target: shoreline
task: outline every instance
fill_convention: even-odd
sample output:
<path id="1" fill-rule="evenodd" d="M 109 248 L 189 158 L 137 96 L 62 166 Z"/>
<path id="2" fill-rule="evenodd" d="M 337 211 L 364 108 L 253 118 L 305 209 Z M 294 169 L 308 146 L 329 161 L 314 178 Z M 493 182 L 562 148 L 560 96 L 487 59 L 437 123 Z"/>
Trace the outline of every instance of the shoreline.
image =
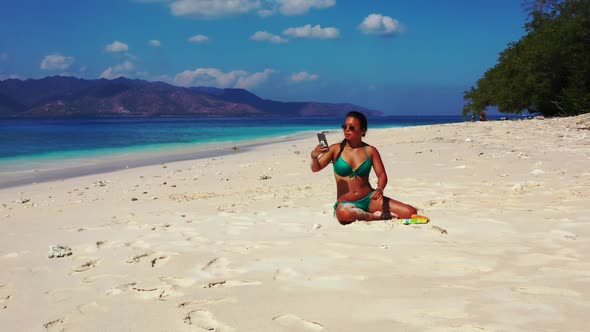
<path id="1" fill-rule="evenodd" d="M 94 156 L 80 157 L 69 157 L 45 160 L 39 159 L 34 160 L 34 167 L 24 166 L 24 163 L 14 167 L 6 167 L 0 170 L 0 189 L 79 177 L 160 164 L 199 159 L 219 157 L 231 154 L 243 153 L 264 145 L 291 141 L 301 139 L 316 133 L 308 131 L 301 131 L 294 134 L 263 138 L 234 141 L 227 141 L 215 143 L 203 143 L 187 144 L 183 146 L 174 146 L 170 148 L 142 149 L 137 151 L 112 153 L 103 157 Z"/>
<path id="2" fill-rule="evenodd" d="M 229 141 L 188 143 L 177 144 L 173 143 L 168 146 L 158 146 L 154 148 L 139 148 L 138 150 L 108 151 L 105 156 L 94 153 L 80 157 L 65 157 L 49 158 L 25 157 L 21 158 L 15 157 L 0 162 L 0 189 L 30 184 L 45 182 L 95 174 L 172 162 L 220 156 L 252 149 L 260 145 L 276 143 L 286 140 L 296 140 L 307 135 L 315 137 L 316 130 L 303 130 L 288 134 L 284 134 L 269 137 Z M 433 125 L 431 124 L 417 124 L 404 127 L 383 127 L 378 125 L 370 130 L 382 130 L 394 128 L 408 128 Z M 327 133 L 338 133 L 338 130 L 322 130 Z M 231 150 L 235 146 L 239 147 L 240 151 Z M 509 121 L 520 120 L 520 118 L 514 118 Z M 502 121 L 498 119 L 489 121 Z"/>

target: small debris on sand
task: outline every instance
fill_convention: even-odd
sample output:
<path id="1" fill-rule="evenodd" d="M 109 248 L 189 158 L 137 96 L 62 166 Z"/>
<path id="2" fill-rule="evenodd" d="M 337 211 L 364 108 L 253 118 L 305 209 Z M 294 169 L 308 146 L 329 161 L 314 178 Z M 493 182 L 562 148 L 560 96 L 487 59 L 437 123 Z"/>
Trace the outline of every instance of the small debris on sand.
<path id="1" fill-rule="evenodd" d="M 59 258 L 68 256 L 72 255 L 72 251 L 69 247 L 61 245 L 51 245 L 49 248 L 48 258 Z"/>
<path id="2" fill-rule="evenodd" d="M 448 234 L 447 230 L 442 228 L 443 227 L 435 226 L 431 226 L 432 229 L 438 231 L 442 234 Z"/>

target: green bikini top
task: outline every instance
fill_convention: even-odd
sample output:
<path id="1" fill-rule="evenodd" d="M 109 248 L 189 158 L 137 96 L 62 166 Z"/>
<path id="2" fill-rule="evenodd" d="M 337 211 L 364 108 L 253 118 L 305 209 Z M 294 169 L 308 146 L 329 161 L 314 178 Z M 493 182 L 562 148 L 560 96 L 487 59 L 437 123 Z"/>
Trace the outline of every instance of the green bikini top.
<path id="1" fill-rule="evenodd" d="M 372 168 L 372 162 L 370 158 L 365 145 L 364 149 L 366 153 L 366 158 L 362 164 L 358 166 L 356 170 L 353 170 L 351 166 L 340 156 L 338 158 L 333 164 L 334 172 L 340 176 L 348 176 L 352 178 L 356 176 L 364 177 L 369 176 L 370 172 Z"/>

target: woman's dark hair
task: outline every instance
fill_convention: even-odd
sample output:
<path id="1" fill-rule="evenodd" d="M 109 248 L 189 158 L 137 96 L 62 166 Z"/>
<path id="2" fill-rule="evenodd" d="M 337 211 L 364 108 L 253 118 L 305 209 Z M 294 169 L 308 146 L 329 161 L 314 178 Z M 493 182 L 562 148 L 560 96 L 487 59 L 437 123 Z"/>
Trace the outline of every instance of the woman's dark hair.
<path id="1" fill-rule="evenodd" d="M 363 113 L 355 111 L 350 111 L 352 112 L 347 113 L 346 117 L 353 117 L 359 121 L 361 126 L 361 129 L 363 129 L 367 130 L 368 128 L 368 122 L 366 117 Z M 365 135 L 366 134 L 361 135 L 364 137 Z"/>
<path id="2" fill-rule="evenodd" d="M 368 122 L 366 117 L 363 113 L 355 111 L 352 111 L 347 113 L 346 117 L 353 117 L 359 121 L 361 129 L 365 129 L 365 133 L 361 134 L 364 138 L 366 131 L 368 128 Z M 336 158 L 337 159 L 339 158 L 343 150 L 346 145 L 346 139 L 345 139 L 341 142 L 340 146 L 340 150 Z"/>

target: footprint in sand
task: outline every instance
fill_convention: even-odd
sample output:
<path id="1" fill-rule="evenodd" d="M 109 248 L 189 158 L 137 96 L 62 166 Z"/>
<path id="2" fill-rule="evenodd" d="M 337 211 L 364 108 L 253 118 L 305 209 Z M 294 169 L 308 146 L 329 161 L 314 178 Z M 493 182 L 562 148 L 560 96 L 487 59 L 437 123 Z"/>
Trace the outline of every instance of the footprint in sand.
<path id="1" fill-rule="evenodd" d="M 140 298 L 147 299 L 160 300 L 165 301 L 168 296 L 166 289 L 161 288 L 156 286 L 134 286 L 130 289 L 137 292 Z M 182 293 L 178 296 L 183 295 Z"/>
<path id="2" fill-rule="evenodd" d="M 93 268 L 97 266 L 97 265 L 102 259 L 103 258 L 99 258 L 95 259 L 88 261 L 80 266 L 74 269 L 70 274 L 71 276 L 71 274 L 83 272 Z"/>
<path id="3" fill-rule="evenodd" d="M 107 294 L 105 295 L 118 295 L 125 291 L 132 289 L 137 283 L 138 282 L 130 282 L 132 283 L 128 283 L 119 285 L 107 290 L 105 293 Z"/>
<path id="4" fill-rule="evenodd" d="M 94 282 L 106 279 L 107 280 L 111 280 L 117 278 L 124 278 L 128 276 L 126 275 L 104 274 L 101 274 L 99 275 L 95 275 L 86 277 L 81 281 L 84 283 L 94 283 Z"/>
<path id="5" fill-rule="evenodd" d="M 106 295 L 118 295 L 125 291 L 133 291 L 139 298 L 146 299 L 165 301 L 170 297 L 177 297 L 182 296 L 185 294 L 177 290 L 181 288 L 188 287 L 194 284 L 193 280 L 186 278 L 160 277 L 161 283 L 146 285 L 140 284 L 137 282 L 132 282 L 119 285 L 111 288 L 106 291 Z"/>
<path id="6" fill-rule="evenodd" d="M 6 303 L 11 299 L 11 295 L 7 295 L 5 296 L 0 296 L 0 310 L 7 309 L 8 307 L 8 305 Z"/>
<path id="7" fill-rule="evenodd" d="M 224 324 L 215 319 L 212 313 L 206 310 L 202 309 L 191 311 L 184 317 L 184 322 L 189 325 L 192 325 L 207 331 L 226 332 L 230 332 L 236 330 Z"/>
<path id="8" fill-rule="evenodd" d="M 63 326 L 63 324 L 65 320 L 65 318 L 60 318 L 53 320 L 42 325 L 48 331 L 65 331 L 65 329 Z"/>
<path id="9" fill-rule="evenodd" d="M 115 246 L 116 245 L 116 241 L 113 241 L 103 240 L 101 241 L 96 241 L 96 243 L 95 244 L 97 249 L 107 248 L 111 248 Z"/>
<path id="10" fill-rule="evenodd" d="M 322 331 L 325 327 L 319 323 L 303 319 L 293 314 L 287 314 L 283 315 L 279 315 L 271 319 L 276 322 L 280 325 L 288 328 L 306 331 Z"/>
<path id="11" fill-rule="evenodd" d="M 203 285 L 203 288 L 208 288 L 227 287 L 235 287 L 246 286 L 259 285 L 263 283 L 256 281 L 234 280 L 219 280 L 221 281 L 216 281 L 210 282 L 207 284 Z"/>
<path id="12" fill-rule="evenodd" d="M 169 259 L 169 257 L 165 255 L 161 255 L 154 258 L 150 261 L 151 265 L 151 267 L 156 267 L 157 263 L 158 265 L 158 266 Z"/>
<path id="13" fill-rule="evenodd" d="M 148 229 L 154 231 L 158 230 L 159 231 L 165 231 L 169 230 L 172 226 L 172 224 L 168 223 L 164 223 L 166 224 L 160 224 L 142 225 L 135 227 L 140 230 L 144 229 Z"/>
<path id="14" fill-rule="evenodd" d="M 109 309 L 101 305 L 96 302 L 92 302 L 88 303 L 77 306 L 77 309 L 80 314 L 86 314 L 100 312 L 107 312 L 110 310 Z"/>
<path id="15" fill-rule="evenodd" d="M 110 296 L 114 295 L 118 295 L 125 291 L 132 291 L 136 293 L 139 297 L 145 299 L 160 300 L 165 301 L 165 298 L 171 295 L 179 296 L 184 295 L 181 293 L 175 294 L 167 289 L 157 286 L 141 286 L 136 282 L 129 282 L 131 283 L 122 284 L 111 288 L 106 291 L 105 294 Z"/>
<path id="16" fill-rule="evenodd" d="M 215 257 L 208 262 L 200 269 L 210 275 L 217 277 L 226 277 L 238 273 L 242 273 L 243 271 L 231 268 L 230 267 L 230 262 L 228 259 Z"/>
<path id="17" fill-rule="evenodd" d="M 148 243 L 142 240 L 136 240 L 134 241 L 133 241 L 125 243 L 125 246 L 130 247 L 137 249 L 147 249 L 151 248 L 151 245 Z"/>
<path id="18" fill-rule="evenodd" d="M 148 257 L 154 253 L 152 252 L 146 252 L 148 253 L 144 253 L 138 254 L 134 256 L 130 259 L 126 261 L 127 263 L 131 264 L 140 263 L 142 259 L 144 259 Z"/>
<path id="19" fill-rule="evenodd" d="M 195 280 L 191 278 L 173 277 L 160 277 L 159 279 L 166 284 L 173 286 L 178 287 L 184 288 L 192 286 L 195 282 Z"/>
<path id="20" fill-rule="evenodd" d="M 150 259 L 149 260 L 151 267 L 154 267 L 159 266 L 170 258 L 167 254 L 161 253 L 147 252 L 149 253 L 144 253 L 133 256 L 132 258 L 126 261 L 127 263 L 131 264 L 135 264 L 139 263 L 145 259 L 147 259 L 151 256 L 155 254 L 157 256 Z M 172 254 L 176 254 L 178 253 L 174 253 Z"/>
<path id="21" fill-rule="evenodd" d="M 180 291 L 180 289 L 190 287 L 195 283 L 195 280 L 190 278 L 166 277 L 161 277 L 159 278 L 163 285 L 159 288 L 160 292 L 157 298 L 159 300 L 165 301 L 169 297 L 179 297 L 184 295 L 184 293 Z"/>
<path id="22" fill-rule="evenodd" d="M 187 301 L 183 302 L 178 305 L 179 308 L 187 308 L 195 306 L 200 306 L 218 303 L 237 303 L 237 299 L 235 298 L 205 298 L 207 299 L 202 299 Z"/>
<path id="23" fill-rule="evenodd" d="M 73 227 L 69 227 L 59 228 L 61 229 L 72 232 L 81 232 L 90 231 L 101 230 L 105 228 L 105 226 L 96 226 L 90 227 L 92 226 L 84 227 L 75 226 Z"/>

